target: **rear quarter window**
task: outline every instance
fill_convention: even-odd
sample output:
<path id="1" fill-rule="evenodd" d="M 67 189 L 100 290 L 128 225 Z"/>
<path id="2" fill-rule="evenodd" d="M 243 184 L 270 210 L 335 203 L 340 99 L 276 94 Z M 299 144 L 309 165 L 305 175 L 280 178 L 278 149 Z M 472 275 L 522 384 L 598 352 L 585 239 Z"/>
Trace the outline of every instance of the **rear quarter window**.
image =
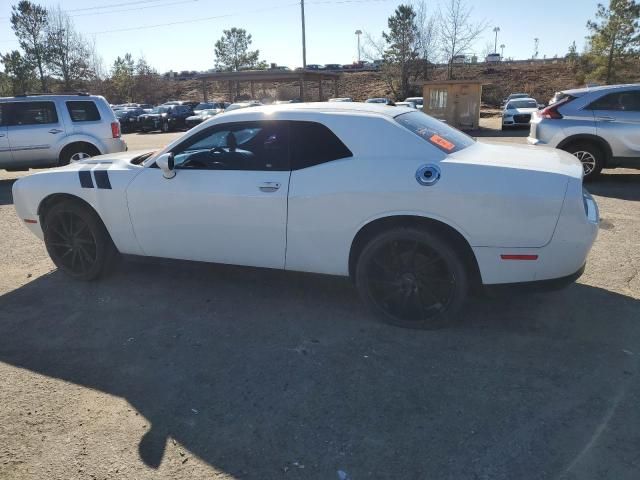
<path id="1" fill-rule="evenodd" d="M 47 101 L 38 101 L 28 102 L 16 102 L 12 104 L 13 114 L 12 125 L 31 125 L 54 124 L 58 123 L 58 118 L 55 105 L 53 102 Z"/>
<path id="2" fill-rule="evenodd" d="M 66 104 L 72 122 L 78 122 L 99 121 L 101 118 L 97 107 L 93 101 L 67 101 Z"/>
<path id="3" fill-rule="evenodd" d="M 460 131 L 424 113 L 416 111 L 399 115 L 394 118 L 401 125 L 409 130 L 413 133 L 449 155 L 450 154 L 468 147 L 476 143 L 472 138 Z"/>
<path id="4" fill-rule="evenodd" d="M 293 170 L 305 168 L 332 161 L 353 156 L 352 152 L 348 148 L 329 128 L 322 124 L 314 122 L 296 121 L 290 122 L 290 146 L 291 164 Z"/>

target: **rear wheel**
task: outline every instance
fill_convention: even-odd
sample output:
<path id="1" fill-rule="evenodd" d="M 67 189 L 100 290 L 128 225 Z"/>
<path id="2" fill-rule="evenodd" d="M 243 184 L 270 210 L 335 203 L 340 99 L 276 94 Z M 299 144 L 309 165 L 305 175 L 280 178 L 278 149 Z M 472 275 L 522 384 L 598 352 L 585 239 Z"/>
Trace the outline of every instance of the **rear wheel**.
<path id="1" fill-rule="evenodd" d="M 62 166 L 98 155 L 100 152 L 93 146 L 87 143 L 79 143 L 70 145 L 64 148 L 60 155 L 59 161 L 59 165 Z"/>
<path id="2" fill-rule="evenodd" d="M 593 143 L 589 142 L 582 142 L 578 143 L 572 144 L 565 148 L 565 151 L 572 154 L 582 163 L 585 180 L 590 180 L 599 175 L 604 165 L 604 154 L 601 148 Z"/>
<path id="3" fill-rule="evenodd" d="M 381 234 L 372 239 L 364 248 L 359 257 L 356 268 L 356 284 L 360 294 L 367 305 L 387 322 L 404 327 L 425 329 L 442 327 L 454 322 L 467 297 L 469 286 L 469 274 L 465 265 L 456 250 L 440 237 L 425 230 L 413 228 L 397 228 Z"/>
<path id="4" fill-rule="evenodd" d="M 63 201 L 55 205 L 46 213 L 43 221 L 45 246 L 52 260 L 57 267 L 72 277 L 79 280 L 93 280 L 105 272 L 108 265 L 112 264 L 117 251 L 106 229 L 95 213 L 87 207 L 72 201 Z"/>

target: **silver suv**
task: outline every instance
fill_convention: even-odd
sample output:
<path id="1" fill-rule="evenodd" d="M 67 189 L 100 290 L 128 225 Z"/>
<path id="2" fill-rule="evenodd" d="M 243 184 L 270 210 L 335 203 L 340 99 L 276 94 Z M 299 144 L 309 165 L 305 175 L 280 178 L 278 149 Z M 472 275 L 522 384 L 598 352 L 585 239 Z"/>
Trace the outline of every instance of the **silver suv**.
<path id="1" fill-rule="evenodd" d="M 586 180 L 598 175 L 603 168 L 640 168 L 640 84 L 595 87 L 563 91 L 556 94 L 555 102 L 532 117 L 528 144 L 559 148 L 573 154 L 582 162 Z"/>
<path id="2" fill-rule="evenodd" d="M 0 98 L 0 169 L 15 170 L 24 170 L 32 168 L 63 165 L 97 155 L 125 151 L 127 147 L 125 142 L 121 139 L 120 124 L 104 98 L 100 96 L 91 96 L 86 94 L 74 95 L 28 95 Z"/>

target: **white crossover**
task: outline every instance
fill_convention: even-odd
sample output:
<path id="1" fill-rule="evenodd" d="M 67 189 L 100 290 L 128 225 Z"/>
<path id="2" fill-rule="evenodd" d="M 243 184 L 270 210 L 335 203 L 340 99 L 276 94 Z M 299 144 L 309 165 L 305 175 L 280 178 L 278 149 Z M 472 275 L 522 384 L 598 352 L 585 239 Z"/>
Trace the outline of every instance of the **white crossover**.
<path id="1" fill-rule="evenodd" d="M 243 109 L 210 118 L 158 152 L 133 152 L 105 155 L 23 177 L 13 185 L 15 208 L 27 227 L 44 242 L 55 265 L 73 277 L 88 280 L 102 275 L 116 253 L 303 271 L 352 277 L 366 303 L 390 322 L 411 327 L 434 327 L 454 320 L 472 286 L 553 280 L 556 285 L 579 277 L 598 230 L 598 209 L 592 197 L 582 188 L 582 164 L 564 151 L 526 146 L 486 145 L 415 109 L 362 103 L 309 103 Z"/>

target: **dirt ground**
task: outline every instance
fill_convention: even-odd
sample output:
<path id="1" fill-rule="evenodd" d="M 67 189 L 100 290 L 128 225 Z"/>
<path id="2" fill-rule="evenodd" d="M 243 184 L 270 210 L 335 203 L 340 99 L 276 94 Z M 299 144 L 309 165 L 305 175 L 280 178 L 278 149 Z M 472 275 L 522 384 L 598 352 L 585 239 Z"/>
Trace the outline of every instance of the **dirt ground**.
<path id="1" fill-rule="evenodd" d="M 347 279 L 214 265 L 122 263 L 110 277 L 96 283 L 76 283 L 54 270 L 41 242 L 29 234 L 14 213 L 10 185 L 19 174 L 0 172 L 0 479 L 372 479 L 640 479 L 640 277 L 640 172 L 615 170 L 589 186 L 601 208 L 602 226 L 583 278 L 565 290 L 549 293 L 507 294 L 472 299 L 459 326 L 445 330 L 417 332 L 387 326 L 369 317 Z M 178 134 L 126 135 L 130 148 L 157 148 Z M 524 143 L 525 131 L 504 133 L 486 128 L 476 134 L 484 141 Z"/>

